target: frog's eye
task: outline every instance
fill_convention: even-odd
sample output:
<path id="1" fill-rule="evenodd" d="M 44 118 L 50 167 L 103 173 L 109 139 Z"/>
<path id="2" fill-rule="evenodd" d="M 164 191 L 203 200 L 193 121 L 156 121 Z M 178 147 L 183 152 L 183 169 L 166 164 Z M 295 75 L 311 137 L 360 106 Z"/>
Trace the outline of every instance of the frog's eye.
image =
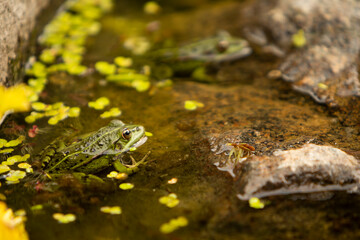
<path id="1" fill-rule="evenodd" d="M 223 53 L 227 50 L 229 46 L 229 42 L 225 40 L 222 40 L 218 42 L 216 46 L 216 48 L 219 53 Z"/>
<path id="2" fill-rule="evenodd" d="M 122 133 L 122 137 L 127 140 L 129 140 L 131 136 L 131 131 L 129 129 L 125 128 Z"/>

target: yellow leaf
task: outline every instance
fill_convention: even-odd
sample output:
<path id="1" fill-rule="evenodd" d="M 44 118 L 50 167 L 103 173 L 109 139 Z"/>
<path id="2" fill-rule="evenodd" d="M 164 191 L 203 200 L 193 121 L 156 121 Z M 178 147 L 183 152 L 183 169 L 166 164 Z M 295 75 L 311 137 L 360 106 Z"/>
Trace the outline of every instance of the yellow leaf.
<path id="1" fill-rule="evenodd" d="M 3 118 L 5 114 L 13 112 L 22 112 L 30 110 L 30 103 L 29 99 L 30 97 L 33 93 L 32 89 L 28 86 L 24 84 L 20 84 L 12 87 L 6 88 L 4 86 L 0 86 L 0 123 L 2 118 Z"/>
<path id="2" fill-rule="evenodd" d="M 22 240 L 27 240 L 28 236 L 25 230 L 24 224 L 25 218 L 24 216 L 14 216 L 12 209 L 7 208 L 6 204 L 5 203 L 0 201 L 0 219 L 3 221 L 0 221 L 0 239 Z"/>

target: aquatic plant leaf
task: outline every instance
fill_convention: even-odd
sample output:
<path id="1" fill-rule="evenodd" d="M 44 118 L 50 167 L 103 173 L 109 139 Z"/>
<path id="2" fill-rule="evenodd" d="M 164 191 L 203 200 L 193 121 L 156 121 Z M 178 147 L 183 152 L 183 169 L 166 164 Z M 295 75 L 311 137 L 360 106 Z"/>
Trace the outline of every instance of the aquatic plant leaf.
<path id="1" fill-rule="evenodd" d="M 54 49 L 44 49 L 39 57 L 40 60 L 45 63 L 50 64 L 54 62 L 57 54 L 57 51 Z"/>
<path id="2" fill-rule="evenodd" d="M 154 135 L 150 132 L 147 132 L 146 130 L 145 135 L 148 137 L 150 137 Z"/>
<path id="3" fill-rule="evenodd" d="M 262 202 L 259 198 L 253 197 L 249 199 L 249 206 L 256 209 L 263 209 L 265 207 L 265 203 Z"/>
<path id="4" fill-rule="evenodd" d="M 0 153 L 5 154 L 6 154 L 10 153 L 14 151 L 14 149 L 10 148 L 6 149 L 4 149 L 0 150 Z"/>
<path id="5" fill-rule="evenodd" d="M 184 105 L 185 109 L 192 111 L 197 109 L 199 107 L 204 107 L 204 104 L 200 102 L 192 100 L 188 100 L 186 101 L 185 101 Z"/>
<path id="6" fill-rule="evenodd" d="M 32 75 L 38 78 L 42 78 L 47 76 L 47 69 L 45 65 L 43 63 L 39 62 L 35 62 L 31 67 L 31 68 L 26 71 L 27 76 L 28 75 Z"/>
<path id="7" fill-rule="evenodd" d="M 122 112 L 121 111 L 119 108 L 111 108 L 110 110 L 105 112 L 100 115 L 101 119 L 102 118 L 117 117 L 121 115 Z"/>
<path id="8" fill-rule="evenodd" d="M 133 188 L 134 188 L 134 184 L 130 183 L 123 183 L 119 185 L 119 188 L 123 190 L 129 190 Z"/>
<path id="9" fill-rule="evenodd" d="M 113 64 L 109 64 L 108 62 L 100 61 L 95 64 L 95 69 L 100 73 L 104 75 L 110 75 L 115 74 L 116 70 L 116 66 Z"/>
<path id="10" fill-rule="evenodd" d="M 139 92 L 143 92 L 148 90 L 150 87 L 150 82 L 148 81 L 138 80 L 136 80 L 132 82 L 132 86 Z"/>
<path id="11" fill-rule="evenodd" d="M 153 15 L 157 14 L 161 11 L 161 7 L 160 6 L 157 2 L 153 1 L 149 1 L 145 3 L 144 7 L 144 11 L 146 14 Z"/>
<path id="12" fill-rule="evenodd" d="M 116 57 L 114 60 L 115 64 L 119 66 L 119 67 L 126 68 L 130 67 L 132 64 L 133 63 L 131 58 L 122 57 L 120 56 L 121 57 Z"/>
<path id="13" fill-rule="evenodd" d="M 73 107 L 69 109 L 68 114 L 69 117 L 78 117 L 80 114 L 80 108 L 78 107 Z"/>
<path id="14" fill-rule="evenodd" d="M 168 222 L 161 225 L 160 227 L 160 231 L 165 234 L 171 233 L 172 232 L 180 228 L 180 227 L 184 227 L 188 225 L 188 221 L 185 217 L 181 216 L 180 217 L 172 219 Z"/>
<path id="15" fill-rule="evenodd" d="M 178 205 L 180 201 L 177 199 L 177 195 L 174 193 L 170 193 L 169 195 L 161 197 L 160 199 L 159 197 L 159 202 L 162 204 L 166 205 L 167 207 L 172 208 Z"/>
<path id="16" fill-rule="evenodd" d="M 95 101 L 93 101 L 88 103 L 88 106 L 97 110 L 101 110 L 106 106 L 110 104 L 110 100 L 108 98 L 104 97 L 101 97 L 99 98 Z"/>
<path id="17" fill-rule="evenodd" d="M 7 172 L 11 170 L 10 167 L 9 167 L 6 165 L 1 164 L 0 167 L 0 174 Z"/>
<path id="18" fill-rule="evenodd" d="M 8 142 L 3 146 L 7 147 L 12 147 L 16 146 L 20 144 L 25 140 L 25 136 L 22 135 L 17 138 L 18 139 L 12 140 Z"/>
<path id="19" fill-rule="evenodd" d="M 100 208 L 100 211 L 104 213 L 108 213 L 114 215 L 118 215 L 122 213 L 122 210 L 120 206 L 111 206 L 113 207 L 108 206 L 104 206 Z"/>
<path id="20" fill-rule="evenodd" d="M 295 47 L 300 48 L 305 46 L 307 41 L 306 42 L 306 38 L 305 33 L 303 29 L 299 29 L 297 33 L 293 34 L 292 38 L 292 42 Z"/>
<path id="21" fill-rule="evenodd" d="M 70 214 L 54 213 L 53 216 L 54 219 L 58 221 L 58 223 L 66 224 L 72 222 L 76 220 L 76 216 L 74 214 L 68 213 Z"/>

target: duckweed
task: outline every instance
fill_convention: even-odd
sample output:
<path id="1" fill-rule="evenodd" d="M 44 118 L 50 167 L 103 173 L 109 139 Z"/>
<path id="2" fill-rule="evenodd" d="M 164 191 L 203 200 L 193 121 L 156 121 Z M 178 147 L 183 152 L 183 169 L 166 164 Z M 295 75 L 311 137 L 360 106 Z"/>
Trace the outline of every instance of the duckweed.
<path id="1" fill-rule="evenodd" d="M 191 111 L 195 110 L 199 107 L 204 107 L 204 104 L 200 102 L 192 100 L 187 100 L 186 102 L 185 100 L 184 106 L 186 110 L 190 110 Z"/>
<path id="2" fill-rule="evenodd" d="M 101 74 L 106 75 L 110 75 L 115 74 L 116 70 L 116 66 L 113 64 L 109 64 L 108 62 L 100 61 L 95 64 L 95 69 Z"/>
<path id="3" fill-rule="evenodd" d="M 165 234 L 171 233 L 172 232 L 180 228 L 180 227 L 184 227 L 188 225 L 188 221 L 186 217 L 180 216 L 180 217 L 172 219 L 168 222 L 161 225 L 160 227 L 160 231 Z"/>
<path id="4" fill-rule="evenodd" d="M 18 168 L 25 169 L 27 173 L 32 173 L 33 171 L 32 166 L 30 164 L 26 163 L 20 163 L 19 165 L 18 163 Z"/>
<path id="5" fill-rule="evenodd" d="M 15 214 L 13 215 L 18 216 L 26 216 L 26 211 L 23 209 L 19 209 L 13 213 Z"/>
<path id="6" fill-rule="evenodd" d="M 167 207 L 172 208 L 178 205 L 180 201 L 178 199 L 176 194 L 174 193 L 170 193 L 169 195 L 161 197 L 160 199 L 159 197 L 159 202 L 162 204 L 166 205 Z"/>
<path id="7" fill-rule="evenodd" d="M 139 92 L 143 92 L 148 90 L 150 87 L 150 83 L 149 81 L 145 81 L 138 79 L 140 80 L 135 80 L 132 82 L 132 86 Z"/>
<path id="8" fill-rule="evenodd" d="M 100 208 L 100 211 L 104 213 L 108 213 L 113 215 L 117 215 L 122 213 L 122 210 L 120 206 L 111 206 L 113 207 L 108 206 L 104 206 Z"/>
<path id="9" fill-rule="evenodd" d="M 133 62 L 131 58 L 128 58 L 120 56 L 118 58 L 117 56 L 114 60 L 115 64 L 119 66 L 119 67 L 126 68 L 130 67 L 131 66 Z"/>
<path id="10" fill-rule="evenodd" d="M 317 86 L 321 89 L 325 90 L 329 88 L 328 87 L 326 84 L 322 83 L 318 83 L 318 85 Z"/>
<path id="11" fill-rule="evenodd" d="M 89 101 L 88 106 L 97 110 L 101 110 L 105 107 L 110 104 L 110 100 L 107 98 L 105 97 L 101 97 L 99 98 L 95 101 L 90 102 Z"/>
<path id="12" fill-rule="evenodd" d="M 53 216 L 54 219 L 58 221 L 58 223 L 65 224 L 72 222 L 76 220 L 76 216 L 75 215 L 70 213 L 68 214 L 58 213 L 54 213 Z"/>
<path id="13" fill-rule="evenodd" d="M 117 117 L 121 115 L 122 112 L 121 111 L 119 108 L 111 108 L 110 110 L 105 112 L 100 115 L 101 119 L 102 118 Z"/>
<path id="14" fill-rule="evenodd" d="M 107 176 L 109 178 L 114 178 L 120 180 L 125 180 L 128 176 L 128 174 L 124 173 L 120 173 L 116 171 L 114 171 L 110 172 Z"/>
<path id="15" fill-rule="evenodd" d="M 0 153 L 4 154 L 8 154 L 14 151 L 14 149 L 10 148 L 6 149 L 0 150 Z"/>
<path id="16" fill-rule="evenodd" d="M 296 32 L 298 33 L 293 34 L 292 38 L 292 42 L 293 44 L 296 48 L 300 48 L 305 46 L 307 41 L 306 42 L 306 38 L 305 33 L 303 29 L 301 29 Z"/>
<path id="17" fill-rule="evenodd" d="M 38 211 L 43 209 L 43 205 L 39 204 L 31 206 L 30 210 L 31 209 L 33 211 Z"/>
<path id="18" fill-rule="evenodd" d="M 26 172 L 19 170 L 11 170 L 7 175 L 5 179 L 6 179 L 6 183 L 9 184 L 16 184 L 20 182 L 19 180 L 24 178 L 26 176 Z"/>
<path id="19" fill-rule="evenodd" d="M 119 188 L 123 190 L 129 190 L 134 188 L 134 184 L 130 183 L 123 183 L 119 185 Z"/>
<path id="20" fill-rule="evenodd" d="M 0 167 L 0 174 L 8 172 L 11 170 L 10 167 L 9 167 L 6 165 L 1 164 Z"/>
<path id="21" fill-rule="evenodd" d="M 15 163 L 22 162 L 26 161 L 30 156 L 30 154 L 27 154 L 23 156 L 19 155 L 15 155 L 8 158 L 7 159 L 7 160 L 2 162 L 1 164 L 4 165 L 14 165 Z"/>
<path id="22" fill-rule="evenodd" d="M 17 139 L 9 141 L 9 142 L 5 139 L 0 139 L 0 148 L 7 147 L 14 147 L 20 144 L 24 141 L 25 137 L 25 136 L 22 135 L 17 138 Z"/>
<path id="23" fill-rule="evenodd" d="M 49 125 L 54 125 L 58 123 L 58 122 L 67 118 L 68 117 L 78 117 L 80 113 L 80 109 L 79 107 L 75 107 L 69 108 L 71 107 L 65 106 L 62 102 L 58 102 L 51 105 L 48 105 L 40 102 L 36 102 L 32 104 L 33 109 L 37 111 L 42 111 L 40 112 L 36 112 L 34 111 L 29 114 L 24 120 L 28 123 L 32 123 L 36 121 L 38 119 L 45 117 L 51 117 L 48 121 Z"/>
<path id="24" fill-rule="evenodd" d="M 147 132 L 146 130 L 145 135 L 148 137 L 152 137 L 154 135 L 150 132 Z"/>
<path id="25" fill-rule="evenodd" d="M 159 4 L 157 2 L 153 1 L 148 1 L 150 2 L 146 2 L 144 6 L 144 12 L 147 14 L 151 15 L 158 14 L 160 12 L 161 8 Z"/>
<path id="26" fill-rule="evenodd" d="M 69 109 L 68 114 L 69 117 L 78 117 L 80 114 L 80 108 L 78 107 L 73 107 Z"/>
<path id="27" fill-rule="evenodd" d="M 249 199 L 249 206 L 256 209 L 263 209 L 265 207 L 265 203 L 262 202 L 259 198 L 253 197 Z"/>

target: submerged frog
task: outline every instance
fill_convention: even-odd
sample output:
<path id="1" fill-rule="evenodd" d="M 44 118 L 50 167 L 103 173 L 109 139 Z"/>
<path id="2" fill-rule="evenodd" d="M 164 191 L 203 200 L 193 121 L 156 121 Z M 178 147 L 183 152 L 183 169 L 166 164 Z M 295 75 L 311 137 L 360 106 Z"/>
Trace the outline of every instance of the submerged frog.
<path id="1" fill-rule="evenodd" d="M 161 78 L 170 77 L 174 73 L 180 75 L 186 75 L 193 74 L 193 77 L 201 76 L 201 73 L 205 73 L 204 67 L 211 66 L 215 67 L 220 64 L 226 62 L 231 62 L 245 57 L 250 55 L 252 51 L 247 41 L 241 38 L 233 37 L 228 32 L 222 31 L 215 36 L 188 44 L 178 48 L 162 49 L 149 54 L 152 59 L 157 63 L 154 69 L 156 77 Z"/>
<path id="2" fill-rule="evenodd" d="M 130 174 L 137 170 L 137 167 L 144 162 L 148 154 L 140 161 L 136 163 L 132 157 L 132 165 L 127 165 L 122 162 L 122 158 L 126 152 L 130 151 L 130 149 L 138 147 L 145 143 L 147 139 L 144 127 L 137 125 L 128 125 L 119 120 L 112 120 L 110 124 L 102 128 L 95 132 L 85 135 L 67 146 L 63 140 L 56 140 L 42 151 L 39 156 L 42 163 L 42 169 L 48 177 L 66 172 L 73 172 L 89 174 L 96 173 L 112 165 L 114 166 L 117 171 Z"/>

